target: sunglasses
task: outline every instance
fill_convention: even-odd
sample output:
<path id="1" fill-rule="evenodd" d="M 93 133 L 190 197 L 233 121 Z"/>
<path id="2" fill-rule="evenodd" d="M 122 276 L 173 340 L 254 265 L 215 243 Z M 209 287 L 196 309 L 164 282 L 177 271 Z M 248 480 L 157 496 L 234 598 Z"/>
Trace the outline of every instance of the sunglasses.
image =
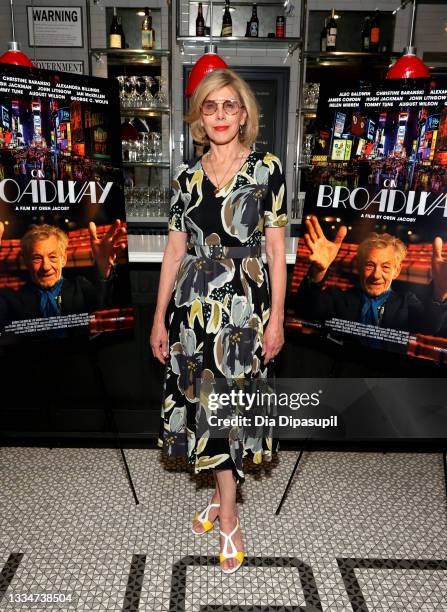
<path id="1" fill-rule="evenodd" d="M 201 111 L 203 115 L 211 115 L 215 114 L 218 108 L 218 103 L 222 105 L 223 109 L 227 115 L 234 115 L 238 113 L 241 108 L 244 108 L 244 106 L 236 100 L 232 99 L 227 99 L 225 100 L 206 100 L 201 106 Z"/>

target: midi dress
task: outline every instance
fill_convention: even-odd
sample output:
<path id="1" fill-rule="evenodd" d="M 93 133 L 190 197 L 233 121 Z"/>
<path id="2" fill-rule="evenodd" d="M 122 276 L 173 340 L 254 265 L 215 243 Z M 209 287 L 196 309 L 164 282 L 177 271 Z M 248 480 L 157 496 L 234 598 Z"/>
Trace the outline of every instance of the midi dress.
<path id="1" fill-rule="evenodd" d="M 280 159 L 272 154 L 251 151 L 240 169 L 229 182 L 217 190 L 202 167 L 201 159 L 178 167 L 173 180 L 168 226 L 169 230 L 187 232 L 187 249 L 178 270 L 166 315 L 168 332 L 168 356 L 166 361 L 158 445 L 166 456 L 185 456 L 196 474 L 205 469 L 231 469 L 237 482 L 244 482 L 243 458 L 250 455 L 255 465 L 270 460 L 279 447 L 279 442 L 268 428 L 258 428 L 256 433 L 238 426 L 229 427 L 217 437 L 212 434 L 208 422 L 209 411 L 207 399 L 219 380 L 254 379 L 272 377 L 273 361 L 265 363 L 261 354 L 263 335 L 270 316 L 271 300 L 269 277 L 261 256 L 261 240 L 264 228 L 284 227 L 288 223 L 285 179 Z"/>

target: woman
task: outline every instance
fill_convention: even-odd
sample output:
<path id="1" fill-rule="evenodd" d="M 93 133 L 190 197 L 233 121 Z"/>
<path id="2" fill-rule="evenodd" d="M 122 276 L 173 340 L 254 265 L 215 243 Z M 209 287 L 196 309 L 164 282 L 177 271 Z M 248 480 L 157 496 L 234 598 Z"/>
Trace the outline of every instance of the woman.
<path id="1" fill-rule="evenodd" d="M 258 111 L 255 98 L 247 83 L 231 70 L 219 69 L 204 78 L 193 93 L 187 118 L 194 140 L 210 147 L 209 151 L 193 164 L 180 166 L 174 179 L 169 221 L 169 236 L 162 263 L 156 310 L 150 341 L 154 356 L 166 365 L 161 427 L 159 445 L 170 455 L 186 454 L 196 472 L 212 468 L 216 487 L 210 504 L 193 518 L 192 531 L 200 535 L 211 529 L 218 515 L 220 524 L 221 568 L 226 574 L 236 571 L 243 561 L 243 543 L 236 505 L 236 484 L 245 480 L 241 459 L 250 452 L 255 463 L 271 460 L 279 445 L 270 435 L 257 437 L 244 435 L 243 428 L 232 428 L 224 439 L 209 434 L 207 397 L 216 379 L 265 378 L 284 342 L 283 324 L 286 281 L 285 245 L 285 226 L 287 222 L 286 188 L 281 163 L 274 155 L 249 151 L 258 134 Z M 264 226 L 269 275 L 261 258 L 261 239 Z M 164 323 L 168 308 L 169 337 Z"/>

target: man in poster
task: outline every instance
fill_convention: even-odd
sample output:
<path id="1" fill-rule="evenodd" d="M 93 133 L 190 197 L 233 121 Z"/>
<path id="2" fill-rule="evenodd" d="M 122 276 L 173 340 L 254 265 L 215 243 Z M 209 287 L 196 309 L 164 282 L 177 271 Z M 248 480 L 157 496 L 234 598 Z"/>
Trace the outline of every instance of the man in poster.
<path id="1" fill-rule="evenodd" d="M 357 285 L 345 291 L 337 287 L 323 287 L 330 267 L 336 258 L 347 232 L 347 227 L 343 225 L 339 228 L 333 242 L 327 239 L 316 216 L 311 214 L 305 221 L 307 232 L 303 235 L 307 246 L 310 250 L 309 261 L 311 265 L 296 294 L 296 308 L 299 315 L 306 318 L 324 321 L 333 317 L 381 327 L 431 334 L 441 336 L 447 336 L 447 261 L 442 254 L 442 238 L 436 237 L 433 242 L 432 261 L 432 281 L 424 301 L 410 291 L 398 292 L 392 288 L 392 282 L 398 278 L 407 252 L 405 244 L 399 239 L 387 233 L 372 233 L 358 245 L 356 256 L 358 272 L 358 280 Z"/>
<path id="2" fill-rule="evenodd" d="M 29 281 L 18 290 L 0 289 L 0 329 L 12 321 L 90 312 L 107 306 L 110 299 L 114 276 L 114 264 L 119 252 L 127 247 L 126 229 L 118 218 L 101 239 L 97 237 L 96 226 L 93 221 L 88 224 L 91 251 L 95 266 L 96 282 L 89 281 L 85 276 L 79 275 L 72 279 L 64 278 L 63 269 L 67 261 L 68 236 L 58 227 L 46 224 L 30 226 L 20 242 L 22 256 L 29 275 Z M 0 221 L 0 248 L 5 225 Z"/>

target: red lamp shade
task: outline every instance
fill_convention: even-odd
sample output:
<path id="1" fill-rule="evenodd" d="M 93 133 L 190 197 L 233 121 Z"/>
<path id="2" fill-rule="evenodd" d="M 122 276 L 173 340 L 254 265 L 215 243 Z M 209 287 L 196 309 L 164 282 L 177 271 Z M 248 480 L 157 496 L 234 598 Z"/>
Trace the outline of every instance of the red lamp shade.
<path id="1" fill-rule="evenodd" d="M 189 77 L 185 93 L 188 97 L 192 95 L 198 85 L 205 76 L 217 69 L 224 68 L 228 68 L 228 66 L 222 58 L 215 53 L 209 52 L 203 55 L 195 64 L 192 69 Z"/>
<path id="2" fill-rule="evenodd" d="M 21 51 L 18 43 L 14 41 L 8 43 L 8 50 L 0 56 L 0 63 L 11 64 L 26 67 L 33 67 L 33 64 L 29 58 Z"/>
<path id="3" fill-rule="evenodd" d="M 422 60 L 413 53 L 407 50 L 390 68 L 386 76 L 387 79 L 426 78 L 430 76 L 429 70 Z"/>
<path id="4" fill-rule="evenodd" d="M 0 63 L 11 64 L 27 67 L 31 67 L 34 65 L 27 56 L 23 52 L 19 51 L 7 51 L 0 56 Z"/>

